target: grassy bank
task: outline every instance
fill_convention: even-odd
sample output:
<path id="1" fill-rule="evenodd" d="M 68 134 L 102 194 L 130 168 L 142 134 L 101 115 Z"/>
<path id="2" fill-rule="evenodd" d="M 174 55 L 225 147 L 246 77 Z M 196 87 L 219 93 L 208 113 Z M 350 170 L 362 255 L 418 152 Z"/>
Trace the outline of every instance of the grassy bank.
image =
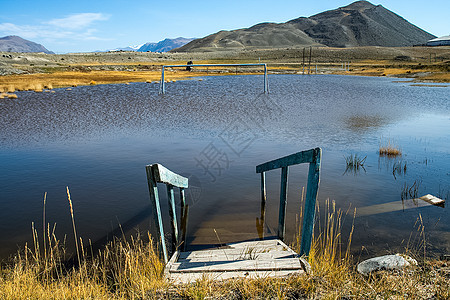
<path id="1" fill-rule="evenodd" d="M 206 276 L 200 281 L 186 285 L 176 286 L 167 281 L 163 276 L 164 265 L 160 259 L 149 235 L 144 238 L 138 235 L 129 239 L 116 239 L 95 253 L 90 243 L 78 238 L 77 257 L 68 260 L 64 246 L 57 238 L 49 225 L 45 226 L 46 233 L 40 235 L 33 225 L 33 245 L 27 245 L 10 261 L 0 269 L 0 299 L 195 299 L 379 299 L 450 299 L 450 268 L 447 262 L 427 259 L 421 256 L 419 266 L 397 271 L 384 271 L 365 277 L 355 271 L 354 260 L 349 251 L 352 234 L 351 232 L 347 241 L 342 239 L 341 225 L 343 221 L 343 213 L 328 203 L 326 212 L 317 226 L 319 234 L 314 237 L 311 253 L 308 258 L 312 271 L 307 275 L 282 278 L 237 279 L 216 283 Z M 296 242 L 292 247 L 298 251 L 300 246 Z M 74 237 L 76 233 L 74 221 Z"/>
<path id="2" fill-rule="evenodd" d="M 176 64 L 185 64 L 189 60 L 202 64 L 247 63 L 267 63 L 269 74 L 334 74 L 368 76 L 380 76 L 410 78 L 422 82 L 450 82 L 450 47 L 409 47 L 399 48 L 377 47 L 339 48 L 318 47 L 312 50 L 311 62 L 307 56 L 303 65 L 302 48 L 232 50 L 225 52 L 201 53 L 148 53 L 126 52 L 103 53 L 53 54 L 31 53 L 0 53 L 0 93 L 27 90 L 41 91 L 47 89 L 80 85 L 118 83 L 156 81 L 160 80 L 161 65 Z M 166 71 L 166 80 L 170 81 L 199 76 L 209 76 L 239 74 L 260 74 L 259 68 L 237 68 L 195 68 L 194 72 L 187 72 L 179 68 Z"/>

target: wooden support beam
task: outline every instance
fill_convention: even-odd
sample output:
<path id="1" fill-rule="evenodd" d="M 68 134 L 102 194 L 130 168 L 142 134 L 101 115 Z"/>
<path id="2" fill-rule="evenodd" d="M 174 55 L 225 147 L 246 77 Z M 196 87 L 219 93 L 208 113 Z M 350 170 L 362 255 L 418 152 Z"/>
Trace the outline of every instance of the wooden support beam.
<path id="1" fill-rule="evenodd" d="M 164 260 L 167 264 L 168 260 L 168 255 L 165 242 L 164 232 L 162 218 L 157 186 L 153 174 L 152 169 L 150 164 L 146 168 L 147 178 L 150 196 L 155 223 L 156 223 L 157 231 L 160 236 L 158 240 L 159 242 L 161 251 L 163 255 Z"/>
<path id="2" fill-rule="evenodd" d="M 303 151 L 293 154 L 277 159 L 256 166 L 256 173 L 264 172 L 283 167 L 297 164 L 306 163 L 312 162 L 315 151 L 321 150 L 319 148 Z"/>
<path id="3" fill-rule="evenodd" d="M 286 208 L 287 204 L 288 182 L 288 167 L 286 166 L 287 167 L 282 167 L 281 178 L 280 200 L 279 212 L 278 231 L 278 238 L 283 241 L 285 236 L 285 224 Z"/>
<path id="4" fill-rule="evenodd" d="M 172 232 L 171 230 L 172 236 L 172 243 L 171 241 L 172 246 L 171 250 L 173 254 L 175 252 L 177 247 L 178 247 L 178 228 L 176 210 L 174 198 L 174 193 L 173 186 L 169 184 L 165 187 L 167 187 L 169 210 L 170 221 Z"/>
<path id="5" fill-rule="evenodd" d="M 316 205 L 316 201 L 317 197 L 320 178 L 321 150 L 320 148 L 314 149 L 313 160 L 310 164 L 309 167 L 308 179 L 304 213 L 302 230 L 300 255 L 309 255 L 312 240 L 312 236 L 314 228 Z"/>

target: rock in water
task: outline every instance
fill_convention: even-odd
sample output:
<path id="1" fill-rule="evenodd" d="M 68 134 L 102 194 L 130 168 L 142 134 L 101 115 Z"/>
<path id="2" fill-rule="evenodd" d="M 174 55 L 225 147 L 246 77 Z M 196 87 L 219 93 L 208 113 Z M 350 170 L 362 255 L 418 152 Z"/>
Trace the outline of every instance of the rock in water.
<path id="1" fill-rule="evenodd" d="M 357 269 L 358 272 L 366 276 L 373 272 L 381 270 L 388 270 L 401 269 L 407 267 L 411 265 L 417 265 L 417 261 L 411 257 L 405 256 L 398 254 L 394 255 L 387 255 L 379 257 L 372 258 L 364 261 L 358 264 Z"/>

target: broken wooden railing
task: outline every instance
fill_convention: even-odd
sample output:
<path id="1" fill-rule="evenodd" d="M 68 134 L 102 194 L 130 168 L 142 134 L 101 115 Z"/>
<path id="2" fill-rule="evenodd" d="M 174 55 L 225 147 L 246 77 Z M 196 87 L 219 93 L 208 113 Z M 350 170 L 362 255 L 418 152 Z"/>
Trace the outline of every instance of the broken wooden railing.
<path id="1" fill-rule="evenodd" d="M 183 251 L 185 247 L 186 241 L 187 220 L 188 214 L 188 207 L 186 204 L 184 188 L 188 188 L 188 179 L 172 172 L 160 164 L 146 165 L 146 170 L 152 208 L 154 213 L 154 217 L 158 233 L 160 235 L 159 239 L 160 245 L 165 262 L 168 263 L 168 252 L 166 247 L 161 208 L 159 198 L 157 183 L 162 183 L 166 184 L 168 196 L 169 211 L 172 236 L 171 247 L 171 252 L 173 253 L 180 248 Z M 178 227 L 174 191 L 174 187 L 179 188 L 181 214 L 180 223 L 181 221 L 180 232 L 178 231 Z"/>
<path id="2" fill-rule="evenodd" d="M 320 177 L 321 148 L 316 148 L 300 152 L 274 160 L 256 166 L 256 173 L 261 173 L 261 222 L 264 222 L 265 214 L 266 193 L 265 172 L 272 170 L 281 168 L 281 178 L 280 201 L 278 227 L 278 238 L 284 241 L 285 233 L 285 220 L 287 203 L 288 175 L 288 167 L 294 165 L 305 163 L 309 163 L 309 170 L 303 220 L 300 255 L 309 255 L 311 244 L 314 225 L 316 200 L 318 192 Z"/>
<path id="3" fill-rule="evenodd" d="M 268 93 L 269 91 L 269 87 L 267 71 L 267 65 L 264 63 L 256 63 L 252 64 L 250 63 L 248 64 L 198 64 L 176 65 L 163 65 L 162 67 L 159 94 L 165 94 L 165 69 L 168 68 L 182 68 L 205 67 L 236 67 L 236 68 L 240 66 L 263 66 L 264 68 L 264 93 Z"/>

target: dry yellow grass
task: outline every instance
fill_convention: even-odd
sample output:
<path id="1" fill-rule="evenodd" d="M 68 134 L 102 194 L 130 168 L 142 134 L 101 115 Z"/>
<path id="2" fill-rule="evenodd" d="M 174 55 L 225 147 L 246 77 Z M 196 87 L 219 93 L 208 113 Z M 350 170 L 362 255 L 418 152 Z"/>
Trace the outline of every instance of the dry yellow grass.
<path id="1" fill-rule="evenodd" d="M 391 272 L 385 271 L 366 278 L 356 273 L 348 250 L 351 242 L 351 233 L 348 241 L 342 241 L 341 225 L 345 214 L 335 208 L 334 204 L 327 203 L 323 226 L 319 230 L 320 234 L 315 236 L 309 259 L 311 266 L 311 274 L 284 278 L 234 279 L 217 283 L 206 276 L 201 280 L 191 284 L 175 286 L 163 278 L 164 266 L 155 249 L 150 236 L 147 243 L 138 235 L 128 241 L 116 239 L 96 254 L 92 253 L 91 247 L 80 239 L 80 259 L 71 267 L 64 263 L 65 251 L 48 224 L 44 225 L 45 241 L 41 245 L 37 230 L 33 228 L 34 245 L 18 253 L 11 264 L 0 269 L 0 299 L 187 299 L 296 299 L 300 298 L 313 299 L 446 299 L 450 296 L 450 284 L 446 276 L 448 269 L 445 262 L 424 262 L 420 268 Z"/>
<path id="2" fill-rule="evenodd" d="M 28 90 L 41 91 L 45 88 L 75 87 L 81 85 L 87 85 L 134 82 L 149 82 L 160 81 L 161 71 L 138 71 L 134 72 L 120 71 L 101 71 L 81 72 L 69 71 L 67 72 L 59 72 L 44 74 L 10 75 L 0 77 L 0 88 L 9 92 Z M 225 73 L 214 73 L 203 71 L 188 72 L 184 70 L 176 69 L 172 71 L 168 69 L 165 73 L 165 79 L 169 81 L 186 79 L 194 77 L 213 75 L 224 75 L 233 74 L 233 72 Z M 254 74 L 248 72 L 238 74 Z"/>
<path id="3" fill-rule="evenodd" d="M 19 97 L 15 94 L 9 93 L 2 93 L 4 92 L 0 93 L 0 99 L 7 98 L 12 99 L 16 99 Z"/>

